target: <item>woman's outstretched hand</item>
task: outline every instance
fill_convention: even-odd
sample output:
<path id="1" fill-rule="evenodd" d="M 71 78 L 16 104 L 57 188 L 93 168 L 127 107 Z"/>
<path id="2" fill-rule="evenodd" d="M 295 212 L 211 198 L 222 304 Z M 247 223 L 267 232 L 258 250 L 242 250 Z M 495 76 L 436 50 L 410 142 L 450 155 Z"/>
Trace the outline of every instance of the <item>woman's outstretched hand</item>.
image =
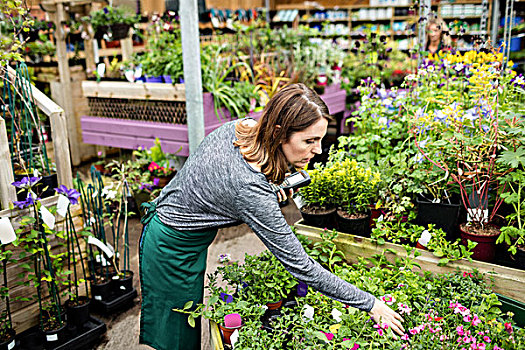
<path id="1" fill-rule="evenodd" d="M 391 327 L 394 332 L 400 335 L 404 335 L 404 328 L 402 324 L 404 321 L 402 317 L 396 312 L 389 307 L 383 302 L 376 298 L 374 305 L 369 314 L 373 318 L 376 323 L 387 323 L 389 327 Z"/>

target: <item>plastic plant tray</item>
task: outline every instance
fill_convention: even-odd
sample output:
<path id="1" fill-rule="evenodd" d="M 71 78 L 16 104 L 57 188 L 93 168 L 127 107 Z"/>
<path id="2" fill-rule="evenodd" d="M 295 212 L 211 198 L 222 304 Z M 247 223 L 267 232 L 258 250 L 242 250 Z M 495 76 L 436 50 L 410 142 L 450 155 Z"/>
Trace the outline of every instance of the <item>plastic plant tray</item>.
<path id="1" fill-rule="evenodd" d="M 100 320 L 92 316 L 91 315 L 89 321 L 85 324 L 83 328 L 76 331 L 66 330 L 66 340 L 60 342 L 55 345 L 48 345 L 45 348 L 42 340 L 43 336 L 38 326 L 33 327 L 17 336 L 18 350 L 39 350 L 43 349 L 50 350 L 87 350 L 92 348 L 106 331 L 106 324 Z"/>
<path id="2" fill-rule="evenodd" d="M 517 325 L 522 328 L 525 327 L 525 304 L 508 297 L 498 294 L 497 293 L 498 298 L 502 304 L 501 308 L 502 312 L 506 312 L 510 311 L 515 314 L 513 318 Z"/>
<path id="3" fill-rule="evenodd" d="M 92 299 L 92 310 L 100 313 L 106 315 L 114 313 L 125 309 L 132 305 L 134 300 L 137 295 L 137 291 L 134 287 L 133 289 L 126 293 L 115 297 L 110 300 L 106 301 Z"/>

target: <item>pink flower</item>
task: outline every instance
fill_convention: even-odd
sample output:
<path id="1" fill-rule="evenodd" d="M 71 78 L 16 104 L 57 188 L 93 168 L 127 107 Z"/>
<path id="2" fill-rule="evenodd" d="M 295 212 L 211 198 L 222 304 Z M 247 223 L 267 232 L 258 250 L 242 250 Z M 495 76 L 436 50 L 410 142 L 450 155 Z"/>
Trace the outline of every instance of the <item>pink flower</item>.
<path id="1" fill-rule="evenodd" d="M 389 305 L 393 305 L 395 301 L 395 299 L 392 295 L 388 294 L 386 294 L 380 298 L 385 304 Z"/>
<path id="2" fill-rule="evenodd" d="M 332 333 L 328 333 L 322 332 L 326 336 L 328 341 L 331 341 L 333 339 L 334 335 Z"/>
<path id="3" fill-rule="evenodd" d="M 454 310 L 454 314 L 459 313 L 463 316 L 469 315 L 470 314 L 470 310 L 467 308 L 458 303 Z"/>
<path id="4" fill-rule="evenodd" d="M 151 172 L 157 169 L 160 169 L 160 166 L 156 163 L 155 162 L 151 162 L 148 167 L 148 170 Z"/>
<path id="5" fill-rule="evenodd" d="M 505 349 L 498 347 L 500 346 L 495 345 L 493 349 L 494 350 L 503 350 Z"/>
<path id="6" fill-rule="evenodd" d="M 400 313 L 401 314 L 405 314 L 409 315 L 412 311 L 412 309 L 405 304 L 401 303 L 398 303 L 398 309 Z"/>
<path id="7" fill-rule="evenodd" d="M 465 317 L 464 315 L 463 321 L 466 322 L 471 322 L 471 319 L 470 315 L 466 315 Z"/>
<path id="8" fill-rule="evenodd" d="M 442 334 L 439 339 L 441 340 L 439 341 L 444 341 L 448 339 L 448 336 L 444 334 Z"/>
<path id="9" fill-rule="evenodd" d="M 473 276 L 473 274 L 469 272 L 463 272 L 463 277 L 467 277 L 467 276 L 472 278 Z"/>
<path id="10" fill-rule="evenodd" d="M 472 325 L 477 326 L 482 323 L 482 322 L 477 315 L 474 315 L 473 319 L 472 320 Z"/>
<path id="11" fill-rule="evenodd" d="M 486 343 L 490 343 L 491 342 L 491 338 L 488 336 L 484 336 L 483 339 Z"/>
<path id="12" fill-rule="evenodd" d="M 409 330 L 410 334 L 414 335 L 419 333 L 420 331 L 417 327 L 416 328 L 410 329 Z"/>
<path id="13" fill-rule="evenodd" d="M 384 335 L 384 331 L 382 329 L 378 329 L 377 331 L 381 337 L 382 336 Z"/>
<path id="14" fill-rule="evenodd" d="M 513 332 L 513 328 L 511 324 L 512 323 L 505 322 L 507 323 L 504 323 L 505 330 L 509 333 L 507 334 L 512 334 Z"/>
<path id="15" fill-rule="evenodd" d="M 463 342 L 466 343 L 470 343 L 471 339 L 472 338 L 468 336 L 464 336 L 466 337 L 463 337 Z"/>
<path id="16" fill-rule="evenodd" d="M 457 333 L 459 336 L 463 336 L 465 333 L 463 328 L 464 327 L 460 325 L 460 327 L 459 325 L 456 329 Z"/>
<path id="17" fill-rule="evenodd" d="M 360 345 L 356 343 L 354 343 L 353 347 L 350 349 L 347 348 L 347 350 L 356 350 L 360 348 Z M 343 341 L 349 341 L 352 339 L 347 338 L 343 338 Z"/>
<path id="18" fill-rule="evenodd" d="M 401 339 L 404 340 L 408 340 L 409 338 L 409 336 L 406 332 L 405 335 L 404 333 L 402 337 L 401 335 Z"/>

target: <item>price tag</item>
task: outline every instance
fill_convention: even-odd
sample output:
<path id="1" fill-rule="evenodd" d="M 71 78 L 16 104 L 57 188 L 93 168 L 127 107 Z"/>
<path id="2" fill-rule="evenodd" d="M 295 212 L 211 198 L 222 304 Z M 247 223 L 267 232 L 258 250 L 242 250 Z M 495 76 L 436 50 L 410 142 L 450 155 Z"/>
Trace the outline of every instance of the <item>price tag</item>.
<path id="1" fill-rule="evenodd" d="M 0 242 L 3 244 L 8 244 L 16 240 L 16 235 L 13 227 L 9 218 L 5 217 L 1 217 L 3 218 L 0 218 Z"/>
<path id="2" fill-rule="evenodd" d="M 8 350 L 12 350 L 15 346 L 16 342 L 16 340 L 14 340 L 8 344 Z"/>
<path id="3" fill-rule="evenodd" d="M 467 211 L 467 222 L 470 222 L 474 220 L 478 222 L 485 223 L 489 222 L 488 221 L 488 209 L 476 209 L 468 208 Z"/>
<path id="4" fill-rule="evenodd" d="M 60 193 L 57 203 L 57 213 L 63 217 L 65 217 L 67 213 L 67 209 L 68 209 L 70 203 L 69 199 L 65 196 L 61 194 Z"/>
<path id="5" fill-rule="evenodd" d="M 44 222 L 50 229 L 54 229 L 55 225 L 55 216 L 43 205 L 41 205 L 40 210 L 41 215 Z"/>
<path id="6" fill-rule="evenodd" d="M 232 347 L 233 348 L 235 348 L 235 344 L 236 344 L 239 338 L 239 332 L 237 329 L 231 334 L 230 339 Z"/>

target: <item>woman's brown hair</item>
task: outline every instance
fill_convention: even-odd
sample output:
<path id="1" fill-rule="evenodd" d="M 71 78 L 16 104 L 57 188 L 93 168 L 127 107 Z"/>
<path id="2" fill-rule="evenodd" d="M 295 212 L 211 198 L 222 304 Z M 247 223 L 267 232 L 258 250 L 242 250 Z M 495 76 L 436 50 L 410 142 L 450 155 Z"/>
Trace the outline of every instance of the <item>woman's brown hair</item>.
<path id="1" fill-rule="evenodd" d="M 322 118 L 333 120 L 326 105 L 318 94 L 304 84 L 300 83 L 286 86 L 276 93 L 267 104 L 259 121 L 255 126 L 249 126 L 244 123 L 236 123 L 236 135 L 237 139 L 234 143 L 235 146 L 242 147 L 244 158 L 249 162 L 255 162 L 261 166 L 261 170 L 268 180 L 278 184 L 282 182 L 288 170 L 288 163 L 281 147 L 281 143 L 289 139 L 292 134 L 304 130 Z M 277 124 L 281 128 L 274 128 Z"/>

